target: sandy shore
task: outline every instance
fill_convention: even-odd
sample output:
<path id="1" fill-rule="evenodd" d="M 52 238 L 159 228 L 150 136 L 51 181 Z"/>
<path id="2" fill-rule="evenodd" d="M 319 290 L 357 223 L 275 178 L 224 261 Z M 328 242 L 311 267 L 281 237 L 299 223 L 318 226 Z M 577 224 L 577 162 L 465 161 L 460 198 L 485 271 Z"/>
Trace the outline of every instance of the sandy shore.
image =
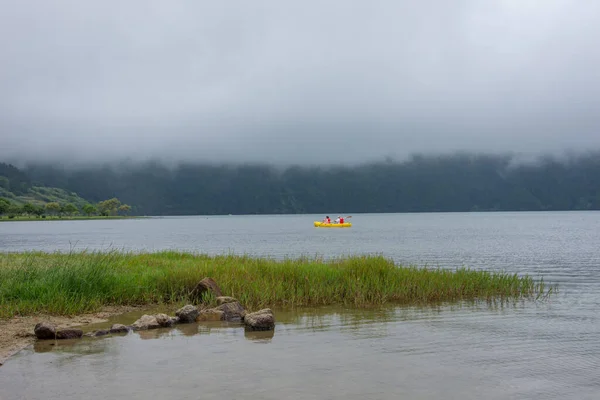
<path id="1" fill-rule="evenodd" d="M 16 317 L 6 320 L 0 320 L 0 366 L 12 355 L 35 341 L 34 328 L 37 323 L 44 321 L 48 321 L 54 324 L 59 328 L 64 328 L 95 323 L 105 322 L 109 317 L 140 309 L 143 307 L 106 307 L 99 312 L 74 316 L 56 316 L 39 314 L 34 316 L 22 317 Z"/>

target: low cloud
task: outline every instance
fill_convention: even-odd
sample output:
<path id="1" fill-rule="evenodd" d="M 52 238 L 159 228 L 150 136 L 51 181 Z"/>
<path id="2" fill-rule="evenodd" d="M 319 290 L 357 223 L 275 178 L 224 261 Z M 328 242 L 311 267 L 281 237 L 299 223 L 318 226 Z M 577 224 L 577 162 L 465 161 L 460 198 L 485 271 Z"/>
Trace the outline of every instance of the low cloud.
<path id="1" fill-rule="evenodd" d="M 440 153 L 460 150 L 530 154 L 599 148 L 600 49 L 595 42 L 600 33 L 600 3 L 555 0 L 501 1 L 456 0 L 394 1 L 354 4 L 343 1 L 305 1 L 300 3 L 184 1 L 173 3 L 159 1 L 97 2 L 35 0 L 5 3 L 0 20 L 0 158 L 25 161 L 90 162 L 128 158 L 138 160 L 157 158 L 167 161 L 255 161 L 275 163 L 344 163 L 405 156 L 413 152 Z"/>

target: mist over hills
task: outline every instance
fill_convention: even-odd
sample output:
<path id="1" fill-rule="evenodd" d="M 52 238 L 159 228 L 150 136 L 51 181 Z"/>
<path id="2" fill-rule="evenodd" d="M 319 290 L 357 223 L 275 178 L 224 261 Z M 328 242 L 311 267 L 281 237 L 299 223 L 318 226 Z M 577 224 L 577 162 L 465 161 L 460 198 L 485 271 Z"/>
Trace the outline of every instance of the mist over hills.
<path id="1" fill-rule="evenodd" d="M 513 156 L 465 153 L 455 153 L 439 156 L 415 155 L 405 161 L 386 161 L 349 166 L 275 166 L 267 164 L 197 164 L 185 163 L 169 166 L 156 162 L 127 162 L 75 168 L 63 168 L 56 164 L 30 164 L 22 170 L 35 184 L 60 188 L 76 193 L 90 202 L 116 197 L 133 206 L 133 213 L 140 215 L 178 215 L 315 213 L 482 211 L 557 210 L 600 210 L 600 150 L 571 156 L 554 157 L 550 156 L 524 162 Z"/>

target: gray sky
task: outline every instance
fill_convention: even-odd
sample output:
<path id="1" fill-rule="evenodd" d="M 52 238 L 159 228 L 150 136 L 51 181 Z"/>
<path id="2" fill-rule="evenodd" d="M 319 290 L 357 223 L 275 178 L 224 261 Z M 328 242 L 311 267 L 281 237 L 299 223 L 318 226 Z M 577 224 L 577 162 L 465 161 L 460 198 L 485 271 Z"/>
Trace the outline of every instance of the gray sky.
<path id="1" fill-rule="evenodd" d="M 0 159 L 82 161 L 156 157 L 172 161 L 357 162 L 417 152 L 484 151 L 540 152 L 600 147 L 600 2 L 589 0 L 469 0 L 311 1 L 292 2 L 262 1 L 162 1 L 144 0 L 110 1 L 4 0 L 0 14 Z"/>

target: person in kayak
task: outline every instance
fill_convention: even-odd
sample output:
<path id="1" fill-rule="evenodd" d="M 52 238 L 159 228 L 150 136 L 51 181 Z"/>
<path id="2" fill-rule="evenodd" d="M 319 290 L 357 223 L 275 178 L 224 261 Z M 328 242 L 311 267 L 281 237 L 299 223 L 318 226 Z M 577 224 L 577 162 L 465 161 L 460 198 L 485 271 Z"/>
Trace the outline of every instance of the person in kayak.
<path id="1" fill-rule="evenodd" d="M 342 216 L 338 216 L 338 217 L 335 221 L 336 224 L 343 224 L 344 222 L 344 218 Z"/>
<path id="2" fill-rule="evenodd" d="M 323 223 L 330 224 L 331 224 L 331 220 L 329 216 L 326 216 L 324 220 L 323 219 Z"/>

